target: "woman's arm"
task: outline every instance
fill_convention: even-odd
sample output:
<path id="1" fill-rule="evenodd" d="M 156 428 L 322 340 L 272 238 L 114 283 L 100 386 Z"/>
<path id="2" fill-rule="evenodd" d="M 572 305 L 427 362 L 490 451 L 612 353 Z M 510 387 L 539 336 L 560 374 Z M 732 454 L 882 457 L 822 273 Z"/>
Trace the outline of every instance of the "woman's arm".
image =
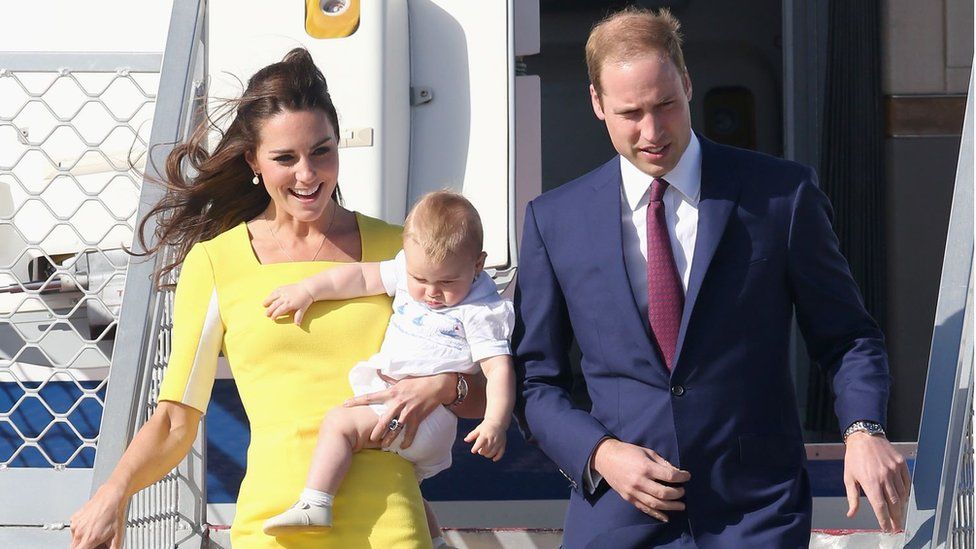
<path id="1" fill-rule="evenodd" d="M 379 263 L 353 263 L 335 267 L 318 273 L 293 284 L 282 286 L 272 291 L 262 304 L 267 308 L 266 315 L 275 319 L 293 312 L 295 323 L 300 324 L 305 313 L 314 301 L 329 300 L 341 300 L 386 293 L 383 283 Z"/>
<path id="2" fill-rule="evenodd" d="M 482 374 L 462 375 L 468 385 L 468 393 L 463 403 L 451 407 L 458 397 L 457 386 L 458 373 L 444 373 L 430 376 L 408 377 L 398 381 L 391 378 L 386 379 L 394 385 L 385 390 L 357 396 L 346 401 L 343 406 L 357 406 L 382 403 L 386 404 L 387 412 L 379 418 L 370 438 L 381 443 L 385 447 L 392 443 L 398 432 L 387 429 L 390 421 L 395 418 L 404 425 L 404 436 L 401 446 L 405 448 L 409 447 L 416 433 L 418 425 L 438 406 L 450 406 L 448 409 L 460 417 L 479 418 L 483 416 L 485 409 L 485 390 L 486 380 Z"/>
<path id="3" fill-rule="evenodd" d="M 123 525 L 127 504 L 132 495 L 160 479 L 177 466 L 189 451 L 197 433 L 201 412 L 189 406 L 168 401 L 160 402 L 152 417 L 138 432 L 109 478 L 89 501 L 71 517 L 72 549 L 84 549 L 95 548 L 104 543 L 110 543 L 112 548 L 121 547 L 123 537 Z"/>

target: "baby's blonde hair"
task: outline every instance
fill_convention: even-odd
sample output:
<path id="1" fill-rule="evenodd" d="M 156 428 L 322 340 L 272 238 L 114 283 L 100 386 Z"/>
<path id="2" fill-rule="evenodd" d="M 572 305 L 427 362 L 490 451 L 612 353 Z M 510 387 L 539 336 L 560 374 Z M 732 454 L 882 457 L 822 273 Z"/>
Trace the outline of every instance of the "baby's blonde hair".
<path id="1" fill-rule="evenodd" d="M 483 250 L 483 229 L 479 213 L 468 200 L 458 193 L 442 190 L 426 194 L 416 203 L 405 220 L 403 235 L 404 240 L 411 239 L 422 248 L 430 261 L 437 262 L 443 261 L 447 256 L 465 253 L 475 257 Z"/>

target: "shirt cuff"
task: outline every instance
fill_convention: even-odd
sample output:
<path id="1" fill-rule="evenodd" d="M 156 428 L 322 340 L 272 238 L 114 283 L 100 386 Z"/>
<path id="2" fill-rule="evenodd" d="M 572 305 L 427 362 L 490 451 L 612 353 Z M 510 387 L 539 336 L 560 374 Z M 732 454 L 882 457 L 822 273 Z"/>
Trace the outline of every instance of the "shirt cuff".
<path id="1" fill-rule="evenodd" d="M 394 296 L 397 285 L 397 266 L 396 259 L 381 261 L 379 264 L 381 279 L 384 289 L 389 296 Z"/>
<path id="2" fill-rule="evenodd" d="M 594 454 L 591 454 L 587 462 L 587 466 L 584 470 L 582 478 L 584 491 L 589 495 L 593 495 L 603 480 L 603 476 L 593 468 L 593 460 L 595 452 L 595 448 L 604 440 L 611 438 L 612 437 L 603 437 L 594 448 Z"/>
<path id="3" fill-rule="evenodd" d="M 499 341 L 489 341 L 470 345 L 470 352 L 472 357 L 472 361 L 476 363 L 485 359 L 501 355 L 512 355 L 510 346 L 507 340 L 501 340 Z"/>

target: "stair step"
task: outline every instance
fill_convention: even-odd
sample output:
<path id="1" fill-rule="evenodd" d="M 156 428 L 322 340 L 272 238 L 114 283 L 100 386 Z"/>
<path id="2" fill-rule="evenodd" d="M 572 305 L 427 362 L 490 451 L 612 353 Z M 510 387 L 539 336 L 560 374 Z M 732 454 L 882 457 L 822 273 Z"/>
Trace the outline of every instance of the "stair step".
<path id="1" fill-rule="evenodd" d="M 46 530 L 39 526 L 0 526 L 0 547 L 7 549 L 64 549 L 70 545 L 71 538 L 69 529 L 59 530 Z"/>

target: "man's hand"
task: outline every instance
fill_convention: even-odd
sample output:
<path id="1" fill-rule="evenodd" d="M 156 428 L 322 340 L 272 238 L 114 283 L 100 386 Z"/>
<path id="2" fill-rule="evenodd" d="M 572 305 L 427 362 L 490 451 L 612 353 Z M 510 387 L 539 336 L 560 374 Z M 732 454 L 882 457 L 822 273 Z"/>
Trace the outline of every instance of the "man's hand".
<path id="1" fill-rule="evenodd" d="M 288 314 L 294 312 L 294 323 L 297 325 L 301 324 L 304 315 L 314 301 L 314 297 L 303 281 L 298 283 L 282 286 L 272 291 L 270 295 L 263 301 L 267 316 L 275 319 Z"/>
<path id="2" fill-rule="evenodd" d="M 844 479 L 849 506 L 848 517 L 856 516 L 859 503 L 859 489 L 863 491 L 872 507 L 882 531 L 890 532 L 902 529 L 905 508 L 909 494 L 911 480 L 905 460 L 884 437 L 875 436 L 862 432 L 854 432 L 847 438 L 845 458 Z"/>
<path id="3" fill-rule="evenodd" d="M 499 422 L 484 421 L 463 438 L 466 443 L 473 443 L 470 453 L 481 455 L 496 462 L 501 459 L 505 451 L 507 439 L 506 434 L 506 430 Z"/>
<path id="4" fill-rule="evenodd" d="M 690 480 L 690 473 L 675 467 L 654 451 L 649 449 L 608 438 L 599 444 L 593 454 L 593 467 L 623 499 L 631 503 L 642 512 L 664 522 L 669 520 L 664 511 L 680 511 L 685 509 L 685 504 L 678 500 L 684 496 L 684 488 L 672 484 L 681 484 Z"/>

